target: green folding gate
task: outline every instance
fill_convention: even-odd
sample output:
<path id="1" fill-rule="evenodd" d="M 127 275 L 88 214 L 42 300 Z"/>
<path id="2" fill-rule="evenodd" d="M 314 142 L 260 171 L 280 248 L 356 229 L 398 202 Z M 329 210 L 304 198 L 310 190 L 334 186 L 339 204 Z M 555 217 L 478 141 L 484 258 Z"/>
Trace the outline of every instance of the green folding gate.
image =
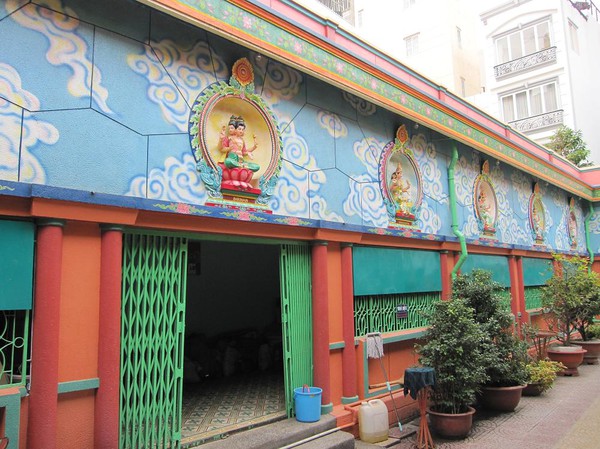
<path id="1" fill-rule="evenodd" d="M 311 258 L 310 247 L 297 245 L 281 245 L 280 263 L 283 341 L 286 404 L 288 417 L 293 416 L 293 390 L 306 384 L 311 385 L 313 377 L 312 340 L 311 274 Z"/>
<path id="2" fill-rule="evenodd" d="M 120 449 L 155 448 L 166 448 L 175 449 L 180 447 L 183 364 L 183 341 L 185 322 L 185 304 L 187 249 L 187 239 L 176 237 L 130 234 L 124 235 L 123 251 L 121 365 L 120 415 Z"/>

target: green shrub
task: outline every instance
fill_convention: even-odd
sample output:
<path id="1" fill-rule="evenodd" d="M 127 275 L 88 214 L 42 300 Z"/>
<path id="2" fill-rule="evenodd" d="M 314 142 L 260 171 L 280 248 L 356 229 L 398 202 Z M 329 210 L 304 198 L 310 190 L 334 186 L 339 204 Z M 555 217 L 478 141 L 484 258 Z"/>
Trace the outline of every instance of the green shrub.
<path id="1" fill-rule="evenodd" d="M 476 269 L 469 274 L 458 276 L 453 285 L 453 297 L 464 298 L 467 304 L 474 309 L 476 321 L 483 331 L 486 337 L 481 342 L 485 356 L 487 378 L 489 379 L 487 385 L 497 387 L 522 385 L 526 383 L 527 377 L 526 365 L 527 361 L 527 344 L 519 338 L 514 328 L 514 316 L 502 307 L 502 298 L 498 293 L 503 287 L 492 279 L 491 271 Z"/>
<path id="2" fill-rule="evenodd" d="M 436 387 L 432 394 L 433 410 L 443 413 L 462 413 L 467 411 L 467 407 L 474 402 L 475 398 L 481 387 L 487 380 L 485 369 L 485 356 L 481 342 L 486 336 L 480 327 L 474 320 L 474 311 L 462 298 L 449 301 L 443 301 L 435 304 L 435 308 L 428 316 L 430 327 L 426 335 L 425 343 L 416 347 L 421 365 L 433 367 L 436 373 Z"/>
<path id="3" fill-rule="evenodd" d="M 565 345 L 570 345 L 574 334 L 578 332 L 584 341 L 588 340 L 588 329 L 594 322 L 595 318 L 600 312 L 600 278 L 597 273 L 589 270 L 588 259 L 580 257 L 569 257 L 561 255 L 554 255 L 558 268 L 542 290 L 542 305 L 547 312 L 544 317 L 550 329 L 558 334 L 557 338 Z"/>
<path id="4" fill-rule="evenodd" d="M 562 363 L 548 360 L 537 360 L 526 365 L 528 377 L 528 384 L 539 384 L 541 392 L 547 391 L 552 387 L 558 372 L 567 369 Z"/>

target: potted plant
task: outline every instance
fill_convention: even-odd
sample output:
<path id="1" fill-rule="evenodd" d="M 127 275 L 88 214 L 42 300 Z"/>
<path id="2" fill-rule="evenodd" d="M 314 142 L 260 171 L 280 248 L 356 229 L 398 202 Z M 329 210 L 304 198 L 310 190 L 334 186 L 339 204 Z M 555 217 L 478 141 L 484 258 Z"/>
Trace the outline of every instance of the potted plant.
<path id="1" fill-rule="evenodd" d="M 600 280 L 597 274 L 589 270 L 587 258 L 578 257 L 568 257 L 561 255 L 554 255 L 555 263 L 555 270 L 553 276 L 546 282 L 546 286 L 542 290 L 542 303 L 545 313 L 544 317 L 550 330 L 557 332 L 558 345 L 551 345 L 547 351 L 549 359 L 562 362 L 568 369 L 558 374 L 567 375 L 578 375 L 577 366 L 582 363 L 586 350 L 576 343 L 574 337 L 578 333 L 583 340 L 588 339 L 589 326 L 593 323 L 594 315 L 599 312 Z"/>
<path id="2" fill-rule="evenodd" d="M 480 399 L 483 406 L 489 409 L 506 412 L 515 411 L 527 382 L 527 343 L 520 339 L 514 328 L 514 318 L 512 314 L 503 308 L 499 292 L 501 288 L 500 284 L 492 280 L 492 274 L 488 271 L 477 269 L 468 274 L 460 276 L 456 279 L 454 286 L 454 294 L 465 299 L 468 305 L 475 309 L 475 319 L 485 334 L 485 338 L 482 342 L 486 356 L 486 373 L 488 380 L 482 388 Z"/>
<path id="3" fill-rule="evenodd" d="M 600 324 L 591 324 L 587 329 L 584 334 L 579 333 L 582 335 L 582 339 L 576 341 L 576 344 L 580 345 L 587 351 L 584 355 L 584 363 L 589 364 L 598 364 L 600 355 Z"/>
<path id="4" fill-rule="evenodd" d="M 463 299 L 457 298 L 452 300 L 439 302 L 428 316 L 430 326 L 425 337 L 425 343 L 415 346 L 420 356 L 419 360 L 422 365 L 434 367 L 436 375 L 436 385 L 431 396 L 431 403 L 428 410 L 432 431 L 445 438 L 465 438 L 471 430 L 474 410 L 471 406 L 481 386 L 487 379 L 485 368 L 485 356 L 481 342 L 485 337 L 481 328 L 474 320 L 474 311 Z"/>
<path id="5" fill-rule="evenodd" d="M 526 365 L 527 375 L 528 375 L 527 386 L 523 391 L 523 395 L 530 396 L 538 396 L 552 387 L 557 376 L 557 374 L 566 368 L 562 363 L 548 360 L 541 359 L 539 360 L 533 360 Z"/>

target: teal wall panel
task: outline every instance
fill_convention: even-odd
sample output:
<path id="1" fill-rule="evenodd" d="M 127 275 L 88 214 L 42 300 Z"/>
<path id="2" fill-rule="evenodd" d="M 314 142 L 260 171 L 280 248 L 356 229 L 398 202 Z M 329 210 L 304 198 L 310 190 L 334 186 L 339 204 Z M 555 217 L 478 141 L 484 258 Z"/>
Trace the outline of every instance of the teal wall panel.
<path id="1" fill-rule="evenodd" d="M 0 310 L 28 310 L 32 308 L 33 264 L 35 225 L 30 222 L 24 222 L 0 220 L 0 283 L 2 287 L 0 295 Z"/>
<path id="2" fill-rule="evenodd" d="M 472 255 L 470 253 L 460 269 L 462 274 L 470 273 L 473 269 L 481 269 L 493 272 L 492 273 L 492 279 L 500 284 L 504 287 L 510 287 L 510 276 L 507 257 L 503 256 L 481 255 L 476 254 Z"/>
<path id="3" fill-rule="evenodd" d="M 408 250 L 387 248 L 355 247 L 353 250 L 354 296 L 397 293 L 432 292 L 441 290 L 441 270 L 439 253 L 431 251 Z"/>
<path id="4" fill-rule="evenodd" d="M 524 281 L 524 286 L 533 286 L 544 285 L 548 279 L 552 277 L 552 261 L 548 259 L 528 258 L 522 258 L 523 275 Z"/>

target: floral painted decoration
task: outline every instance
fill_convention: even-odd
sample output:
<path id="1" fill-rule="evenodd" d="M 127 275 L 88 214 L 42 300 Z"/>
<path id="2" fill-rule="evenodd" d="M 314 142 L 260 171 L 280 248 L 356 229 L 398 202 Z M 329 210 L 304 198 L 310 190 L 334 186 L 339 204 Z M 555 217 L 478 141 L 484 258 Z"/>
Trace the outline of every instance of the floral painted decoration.
<path id="1" fill-rule="evenodd" d="M 239 87 L 253 91 L 254 91 L 254 71 L 252 66 L 250 62 L 247 58 L 242 58 L 235 62 L 232 68 L 232 75 L 230 79 L 230 84 L 235 87 L 237 83 Z"/>

